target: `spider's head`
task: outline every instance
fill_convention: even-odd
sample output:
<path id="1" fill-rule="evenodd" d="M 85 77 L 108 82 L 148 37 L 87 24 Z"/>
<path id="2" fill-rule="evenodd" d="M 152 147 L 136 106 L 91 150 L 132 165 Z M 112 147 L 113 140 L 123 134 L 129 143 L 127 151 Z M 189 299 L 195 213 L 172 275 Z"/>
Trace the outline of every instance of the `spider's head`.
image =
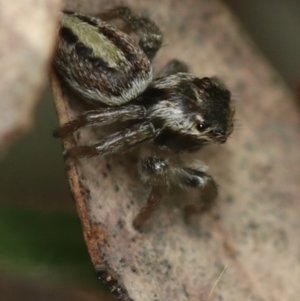
<path id="1" fill-rule="evenodd" d="M 195 113 L 193 113 L 190 120 L 194 122 L 194 127 L 197 132 L 198 139 L 205 141 L 216 143 L 225 143 L 228 137 L 233 132 L 233 118 L 235 113 L 235 109 L 232 103 L 231 94 L 219 80 L 215 78 L 206 78 L 208 77 L 200 79 L 196 77 L 193 81 L 194 89 L 196 96 L 196 100 L 197 104 Z M 191 99 L 186 102 L 192 102 L 195 100 Z"/>
<path id="2" fill-rule="evenodd" d="M 170 149 L 176 151 L 197 149 L 208 143 L 225 143 L 228 137 L 233 132 L 233 119 L 235 111 L 231 98 L 230 92 L 216 79 L 207 77 L 200 79 L 191 74 L 185 73 L 180 73 L 163 78 L 159 78 L 152 83 L 152 92 L 156 91 L 159 100 L 153 103 L 149 109 L 149 115 L 157 131 L 157 135 L 153 142 L 161 147 Z"/>

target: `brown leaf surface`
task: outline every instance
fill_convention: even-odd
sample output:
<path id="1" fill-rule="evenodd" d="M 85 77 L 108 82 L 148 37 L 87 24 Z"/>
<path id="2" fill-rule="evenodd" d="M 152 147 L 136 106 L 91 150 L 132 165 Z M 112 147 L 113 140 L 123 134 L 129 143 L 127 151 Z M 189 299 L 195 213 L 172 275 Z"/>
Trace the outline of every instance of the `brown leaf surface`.
<path id="1" fill-rule="evenodd" d="M 0 150 L 4 150 L 8 143 L 29 129 L 33 122 L 33 115 L 36 104 L 42 90 L 46 82 L 49 64 L 55 39 L 55 31 L 57 26 L 58 16 L 58 12 L 61 6 L 61 0 L 50 0 L 36 1 L 32 0 L 14 1 L 5 0 L 1 1 L 0 36 L 0 42 L 1 46 L 0 51 Z"/>
<path id="2" fill-rule="evenodd" d="M 77 162 L 67 162 L 71 186 L 82 223 L 86 242 L 94 265 L 99 274 L 123 300 L 158 300 L 162 301 L 185 300 L 206 300 L 224 266 L 228 265 L 210 300 L 259 300 L 270 301 L 297 300 L 300 293 L 300 245 L 299 158 L 299 114 L 296 103 L 280 78 L 255 48 L 226 7 L 218 1 L 188 0 L 184 1 L 127 1 L 137 11 L 150 13 L 152 17 L 161 27 L 165 35 L 165 44 L 155 61 L 155 66 L 160 66 L 176 56 L 189 64 L 193 72 L 200 76 L 217 75 L 225 81 L 236 99 L 237 113 L 236 130 L 224 147 L 208 147 L 195 156 L 210 165 L 210 172 L 220 185 L 220 195 L 217 208 L 209 215 L 192 217 L 188 222 L 184 220 L 180 206 L 172 204 L 172 200 L 163 205 L 145 227 L 144 233 L 139 233 L 132 228 L 132 220 L 145 201 L 147 189 L 141 183 L 131 156 L 115 156 L 107 158 L 84 159 Z M 53 86 L 60 122 L 64 123 L 79 112 L 76 102 L 70 100 L 66 90 L 61 91 L 59 83 L 54 77 Z M 77 6 L 74 2 L 69 8 L 87 12 L 98 12 L 107 7 L 106 1 L 91 1 Z M 96 136 L 90 131 L 84 131 L 63 142 L 67 148 L 74 143 L 85 144 Z M 186 199 L 182 193 L 181 199 Z"/>

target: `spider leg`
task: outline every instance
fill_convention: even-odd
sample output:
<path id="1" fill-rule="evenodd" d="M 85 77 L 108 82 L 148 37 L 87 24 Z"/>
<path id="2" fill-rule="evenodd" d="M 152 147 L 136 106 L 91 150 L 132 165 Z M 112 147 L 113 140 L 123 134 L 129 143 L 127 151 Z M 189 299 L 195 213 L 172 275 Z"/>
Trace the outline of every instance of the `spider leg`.
<path id="1" fill-rule="evenodd" d="M 157 209 L 160 203 L 163 198 L 165 193 L 168 189 L 168 185 L 167 174 L 169 166 L 168 161 L 165 159 L 158 158 L 155 156 L 150 156 L 143 159 L 140 163 L 140 172 L 145 181 L 148 182 L 151 188 L 146 204 L 136 216 L 133 221 L 133 226 L 139 230 L 142 226 L 151 216 Z"/>
<path id="2" fill-rule="evenodd" d="M 97 143 L 92 145 L 86 146 L 80 146 L 69 149 L 65 152 L 66 157 L 77 158 L 100 156 L 104 156 L 109 154 L 126 152 L 136 147 L 140 143 L 146 140 L 152 139 L 155 134 L 155 131 L 151 123 L 147 123 L 137 124 L 113 134 L 109 135 L 102 139 Z"/>
<path id="3" fill-rule="evenodd" d="M 180 168 L 176 171 L 179 184 L 183 187 L 189 187 L 199 189 L 201 190 L 201 201 L 197 203 L 191 204 L 185 206 L 185 212 L 189 214 L 196 214 L 203 213 L 208 211 L 212 208 L 215 203 L 216 198 L 218 194 L 218 190 L 217 185 L 213 178 L 210 175 L 203 171 L 191 168 Z"/>
<path id="4" fill-rule="evenodd" d="M 139 37 L 139 45 L 144 52 L 151 61 L 154 58 L 157 52 L 160 48 L 162 44 L 163 37 L 161 32 L 155 23 L 148 18 L 144 17 L 139 17 L 134 14 L 128 7 L 124 6 L 118 6 L 114 8 L 98 15 L 102 20 L 106 21 L 118 18 L 122 19 L 126 24 L 125 31 L 128 32 L 128 27 L 133 32 Z"/>
<path id="5" fill-rule="evenodd" d="M 167 76 L 181 72 L 188 72 L 189 70 L 188 65 L 183 62 L 176 59 L 172 59 L 174 60 L 169 61 L 158 73 L 156 76 L 157 78 L 159 77 L 163 77 Z"/>
<path id="6" fill-rule="evenodd" d="M 88 111 L 67 123 L 63 125 L 59 128 L 54 131 L 53 135 L 58 138 L 61 137 L 65 137 L 77 130 L 83 127 L 88 126 L 95 126 L 95 125 L 100 127 L 106 125 L 111 124 L 118 121 L 120 122 L 129 120 L 140 119 L 144 117 L 145 111 L 143 107 L 139 106 L 132 105 L 128 105 L 123 107 L 111 107 L 100 109 Z"/>
<path id="7" fill-rule="evenodd" d="M 147 200 L 147 203 L 136 216 L 133 221 L 133 225 L 135 229 L 139 230 L 142 226 L 151 216 L 157 209 L 163 197 L 164 188 L 155 185 L 151 187 L 151 190 Z"/>
<path id="8" fill-rule="evenodd" d="M 218 194 L 217 186 L 212 177 L 205 172 L 201 170 L 186 167 L 184 168 L 172 166 L 171 162 L 166 159 L 154 156 L 150 156 L 143 159 L 140 164 L 140 172 L 145 181 L 148 182 L 151 187 L 150 193 L 148 197 L 146 205 L 141 210 L 134 219 L 133 225 L 136 229 L 140 229 L 143 225 L 151 216 L 158 207 L 169 188 L 169 180 L 180 185 L 183 189 L 184 187 L 200 189 L 201 193 L 201 198 L 200 202 L 193 204 L 185 205 L 185 212 L 188 214 L 196 214 L 203 213 L 210 210 L 215 203 L 216 198 Z"/>

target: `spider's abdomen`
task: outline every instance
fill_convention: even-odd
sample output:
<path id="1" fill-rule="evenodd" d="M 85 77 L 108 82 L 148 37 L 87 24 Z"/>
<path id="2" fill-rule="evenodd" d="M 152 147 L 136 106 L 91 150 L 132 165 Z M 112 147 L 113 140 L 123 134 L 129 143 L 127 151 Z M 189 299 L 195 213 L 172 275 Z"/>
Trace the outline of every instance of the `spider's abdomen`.
<path id="1" fill-rule="evenodd" d="M 107 23 L 102 21 L 98 18 L 90 17 L 76 13 L 63 13 L 62 16 L 57 47 L 54 59 L 54 66 L 56 70 L 65 82 L 77 93 L 85 99 L 103 103 L 110 106 L 120 105 L 126 103 L 135 98 L 143 92 L 152 80 L 152 68 L 149 60 L 139 46 L 134 43 L 133 39 L 126 34 Z"/>

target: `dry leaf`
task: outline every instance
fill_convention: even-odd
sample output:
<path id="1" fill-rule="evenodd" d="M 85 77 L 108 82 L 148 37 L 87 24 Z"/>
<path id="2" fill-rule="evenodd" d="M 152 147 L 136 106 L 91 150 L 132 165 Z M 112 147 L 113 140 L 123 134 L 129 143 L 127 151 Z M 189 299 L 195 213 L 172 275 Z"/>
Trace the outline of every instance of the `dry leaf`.
<path id="1" fill-rule="evenodd" d="M 237 113 L 236 130 L 225 146 L 217 147 L 208 147 L 195 156 L 210 165 L 210 172 L 220 185 L 220 195 L 217 208 L 210 214 L 192 217 L 188 222 L 184 220 L 180 206 L 172 204 L 172 200 L 163 204 L 146 226 L 143 233 L 137 232 L 132 226 L 132 220 L 145 201 L 147 189 L 141 183 L 132 156 L 116 156 L 105 158 L 82 159 L 77 162 L 67 162 L 71 186 L 82 223 L 86 241 L 93 263 L 100 276 L 122 300 L 165 301 L 177 300 L 206 301 L 224 266 L 228 267 L 215 289 L 210 300 L 261 300 L 270 301 L 297 300 L 300 293 L 300 267 L 299 170 L 300 157 L 298 146 L 300 141 L 299 128 L 299 114 L 296 103 L 280 78 L 256 49 L 233 16 L 219 1 L 188 0 L 184 1 L 127 1 L 138 12 L 148 12 L 161 27 L 165 35 L 165 44 L 155 61 L 155 66 L 161 66 L 176 56 L 189 64 L 193 73 L 201 77 L 217 75 L 224 80 L 236 99 Z M 61 91 L 59 83 L 54 77 L 52 85 L 61 124 L 80 113 L 79 106 L 65 89 Z M 73 1 L 69 8 L 91 13 L 103 10 L 108 4 L 104 1 L 89 1 L 77 6 Z M 87 129 L 64 141 L 66 149 L 75 144 L 85 144 L 96 135 Z"/>

